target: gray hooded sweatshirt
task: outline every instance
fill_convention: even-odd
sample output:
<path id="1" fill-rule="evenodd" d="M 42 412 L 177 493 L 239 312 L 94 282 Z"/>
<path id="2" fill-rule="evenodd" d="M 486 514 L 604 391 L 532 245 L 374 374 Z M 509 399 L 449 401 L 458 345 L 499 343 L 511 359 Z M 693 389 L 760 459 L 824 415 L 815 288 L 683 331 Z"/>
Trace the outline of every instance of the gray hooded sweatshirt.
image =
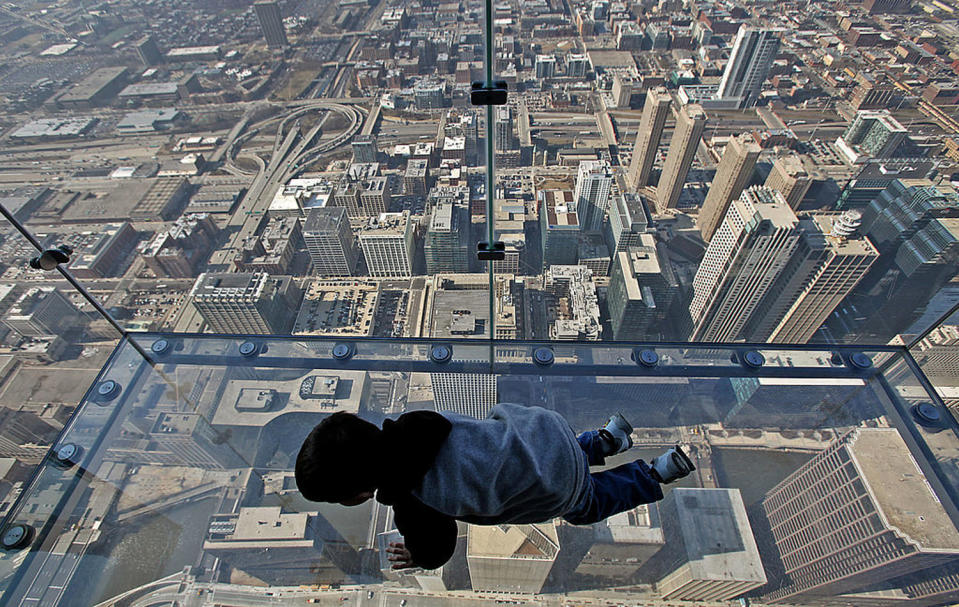
<path id="1" fill-rule="evenodd" d="M 579 502 L 587 488 L 588 469 L 584 455 L 569 424 L 557 413 L 540 407 L 503 403 L 493 408 L 488 418 L 480 420 L 450 412 L 439 412 L 453 425 L 448 438 L 440 448 L 433 465 L 426 473 L 421 485 L 411 493 L 424 504 L 445 515 L 474 524 L 523 524 L 543 522 L 567 513 Z"/>

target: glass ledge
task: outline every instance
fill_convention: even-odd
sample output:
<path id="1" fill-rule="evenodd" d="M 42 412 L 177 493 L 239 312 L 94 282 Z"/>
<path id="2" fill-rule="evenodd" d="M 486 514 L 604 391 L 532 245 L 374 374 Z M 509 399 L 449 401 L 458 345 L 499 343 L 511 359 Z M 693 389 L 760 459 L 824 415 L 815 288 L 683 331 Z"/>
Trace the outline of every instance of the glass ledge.
<path id="1" fill-rule="evenodd" d="M 445 601 L 529 602 L 537 594 L 574 604 L 657 604 L 686 599 L 700 604 L 933 605 L 951 602 L 959 591 L 958 426 L 906 350 L 897 347 L 820 349 L 804 346 L 492 342 L 472 340 L 349 340 L 136 334 L 147 360 L 127 341 L 117 348 L 47 456 L 7 512 L 2 532 L 11 547 L 0 553 L 4 605 L 98 605 L 316 603 L 415 607 Z M 354 508 L 307 502 L 297 492 L 292 477 L 293 459 L 312 426 L 334 411 L 350 411 L 377 423 L 408 411 L 435 408 L 483 418 L 497 401 L 545 407 L 561 413 L 576 432 L 599 427 L 611 413 L 620 412 L 634 425 L 634 447 L 607 464 L 653 458 L 670 445 L 683 444 L 699 469 L 667 490 L 665 499 L 584 528 L 558 520 L 538 525 L 479 527 L 462 524 L 455 557 L 438 571 L 391 572 L 383 548 L 398 537 L 389 508 L 370 502 Z"/>

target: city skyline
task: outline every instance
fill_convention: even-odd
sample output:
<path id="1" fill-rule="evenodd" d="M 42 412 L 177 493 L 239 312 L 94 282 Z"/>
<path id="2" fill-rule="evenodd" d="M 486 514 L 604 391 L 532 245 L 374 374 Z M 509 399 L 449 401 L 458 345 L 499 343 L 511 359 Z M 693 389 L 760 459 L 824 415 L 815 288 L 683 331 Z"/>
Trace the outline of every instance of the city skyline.
<path id="1" fill-rule="evenodd" d="M 0 508 L 8 524 L 0 557 L 0 592 L 9 605 L 298 604 L 422 607 L 518 604 L 558 607 L 646 605 L 936 607 L 959 601 L 959 556 L 955 426 L 959 409 L 959 233 L 959 7 L 954 0 L 697 2 L 344 0 L 215 2 L 105 0 L 98 4 L 16 2 L 0 7 L 0 202 L 11 221 L 0 233 Z M 698 469 L 680 483 L 664 486 L 665 499 L 584 527 L 557 520 L 489 527 L 459 524 L 453 557 L 438 570 L 393 571 L 384 549 L 401 538 L 391 507 L 374 501 L 352 508 L 303 500 L 293 470 L 298 448 L 313 425 L 339 412 L 377 423 L 429 410 L 484 419 L 499 401 L 546 408 L 560 414 L 575 432 L 598 428 L 614 411 L 631 420 L 633 447 L 610 466 L 682 445 Z M 505 103 L 488 107 L 474 102 L 505 89 Z"/>

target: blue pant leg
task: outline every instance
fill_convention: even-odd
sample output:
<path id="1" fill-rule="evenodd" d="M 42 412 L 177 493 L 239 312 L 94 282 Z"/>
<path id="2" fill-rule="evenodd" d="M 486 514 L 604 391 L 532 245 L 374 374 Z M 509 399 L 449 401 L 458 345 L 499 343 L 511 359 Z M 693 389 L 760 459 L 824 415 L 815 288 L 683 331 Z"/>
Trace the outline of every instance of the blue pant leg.
<path id="1" fill-rule="evenodd" d="M 586 453 L 589 465 L 603 465 L 605 462 L 605 458 L 603 446 L 603 442 L 597 430 L 585 431 L 577 437 L 577 441 L 584 452 Z"/>
<path id="2" fill-rule="evenodd" d="M 567 521 L 574 524 L 590 524 L 601 521 L 615 514 L 629 510 L 641 504 L 651 503 L 663 499 L 663 494 L 660 484 L 651 476 L 649 466 L 642 460 L 637 460 L 606 471 L 590 474 L 591 490 L 589 499 L 576 510 L 564 516 Z"/>

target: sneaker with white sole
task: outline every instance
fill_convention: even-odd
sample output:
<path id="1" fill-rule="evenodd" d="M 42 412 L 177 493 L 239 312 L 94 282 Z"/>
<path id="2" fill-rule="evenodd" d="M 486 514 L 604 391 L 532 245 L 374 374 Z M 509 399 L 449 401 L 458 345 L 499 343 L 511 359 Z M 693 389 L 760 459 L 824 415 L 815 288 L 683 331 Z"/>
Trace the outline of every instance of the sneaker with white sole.
<path id="1" fill-rule="evenodd" d="M 696 469 L 689 457 L 684 453 L 680 446 L 677 445 L 655 459 L 651 463 L 651 467 L 654 474 L 659 482 L 665 484 L 673 482 L 687 476 Z"/>
<path id="2" fill-rule="evenodd" d="M 604 426 L 599 431 L 600 436 L 604 439 L 609 452 L 604 454 L 607 456 L 618 454 L 630 449 L 633 445 L 631 435 L 633 428 L 625 418 L 620 413 L 616 413 L 609 418 Z"/>

